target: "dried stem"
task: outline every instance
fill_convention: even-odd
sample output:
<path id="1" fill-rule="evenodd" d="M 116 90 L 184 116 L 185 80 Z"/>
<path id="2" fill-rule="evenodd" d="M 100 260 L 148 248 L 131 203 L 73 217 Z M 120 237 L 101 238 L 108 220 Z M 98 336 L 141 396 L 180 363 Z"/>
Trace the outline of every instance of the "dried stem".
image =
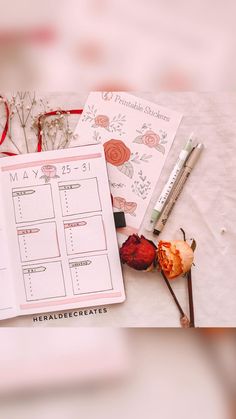
<path id="1" fill-rule="evenodd" d="M 191 268 L 187 274 L 188 292 L 189 298 L 189 302 L 190 320 L 190 327 L 195 327 L 194 312 L 193 296 L 192 285 L 192 279 Z"/>
<path id="2" fill-rule="evenodd" d="M 25 126 L 22 126 L 25 140 L 26 147 L 27 153 L 29 153 L 29 149 L 28 144 L 26 133 Z"/>
<path id="3" fill-rule="evenodd" d="M 180 229 L 183 235 L 183 240 L 186 241 L 186 236 L 185 232 L 181 227 Z"/>
<path id="4" fill-rule="evenodd" d="M 27 153 L 29 152 L 28 144 L 27 139 L 26 133 L 25 129 L 24 120 L 22 119 L 23 118 L 23 114 L 22 113 L 22 118 L 21 117 L 21 116 L 17 107 L 16 105 L 16 110 L 21 124 L 23 131 L 25 142 Z M 23 111 L 23 108 L 22 109 Z"/>
<path id="5" fill-rule="evenodd" d="M 33 98 L 31 101 L 31 105 L 27 116 L 25 120 L 25 126 L 27 123 L 28 119 L 31 114 L 32 109 L 35 103 L 35 92 Z"/>
<path id="6" fill-rule="evenodd" d="M 192 279 L 191 268 L 187 274 L 186 273 L 187 277 L 188 293 L 189 306 L 190 322 L 189 327 L 195 327 L 194 312 L 193 294 L 192 285 Z M 183 234 L 183 238 L 185 242 L 186 240 L 186 236 L 185 232 L 181 227 L 180 229 Z M 193 243 L 195 247 L 195 241 L 193 241 Z"/>
<path id="7" fill-rule="evenodd" d="M 161 271 L 162 277 L 163 277 L 165 282 L 178 309 L 180 313 L 181 317 L 180 319 L 182 327 L 189 327 L 189 320 L 183 310 L 172 288 L 170 284 L 168 279 L 166 277 L 163 271 Z"/>
<path id="8" fill-rule="evenodd" d="M 175 294 L 170 284 L 168 279 L 166 277 L 163 271 L 161 271 L 161 273 L 170 292 L 176 304 L 181 315 L 184 316 L 185 314 Z"/>

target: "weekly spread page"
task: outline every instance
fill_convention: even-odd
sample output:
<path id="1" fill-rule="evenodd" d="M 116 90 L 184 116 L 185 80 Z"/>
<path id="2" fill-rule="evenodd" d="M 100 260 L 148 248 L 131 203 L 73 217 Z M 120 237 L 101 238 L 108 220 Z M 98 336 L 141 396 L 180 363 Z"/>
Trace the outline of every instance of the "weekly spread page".
<path id="1" fill-rule="evenodd" d="M 74 308 L 122 302 L 125 298 L 122 274 L 120 262 L 103 146 L 99 144 L 60 150 L 2 158 L 0 164 L 1 224 L 0 228 L 1 246 L 6 255 L 1 252 L 0 267 L 0 319 L 20 315 Z"/>

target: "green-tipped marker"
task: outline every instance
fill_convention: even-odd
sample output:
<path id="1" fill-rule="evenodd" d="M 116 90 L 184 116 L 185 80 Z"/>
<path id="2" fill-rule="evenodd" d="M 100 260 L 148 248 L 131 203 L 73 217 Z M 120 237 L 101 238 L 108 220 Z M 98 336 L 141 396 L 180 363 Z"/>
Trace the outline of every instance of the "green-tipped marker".
<path id="1" fill-rule="evenodd" d="M 184 147 L 181 151 L 179 155 L 178 159 L 170 175 L 168 180 L 163 189 L 153 209 L 150 220 L 146 228 L 147 231 L 153 231 L 155 225 L 162 211 L 172 189 L 183 167 L 186 160 L 191 152 L 193 148 L 193 132 Z"/>

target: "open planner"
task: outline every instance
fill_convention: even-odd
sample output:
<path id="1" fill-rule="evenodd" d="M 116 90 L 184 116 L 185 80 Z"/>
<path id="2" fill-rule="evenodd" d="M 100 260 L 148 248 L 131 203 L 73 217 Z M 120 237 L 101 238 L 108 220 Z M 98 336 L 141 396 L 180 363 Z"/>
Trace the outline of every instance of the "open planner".
<path id="1" fill-rule="evenodd" d="M 29 314 L 121 302 L 125 299 L 123 281 L 115 228 L 103 146 L 99 144 L 67 149 L 2 158 L 0 162 L 0 289 L 0 319 Z"/>

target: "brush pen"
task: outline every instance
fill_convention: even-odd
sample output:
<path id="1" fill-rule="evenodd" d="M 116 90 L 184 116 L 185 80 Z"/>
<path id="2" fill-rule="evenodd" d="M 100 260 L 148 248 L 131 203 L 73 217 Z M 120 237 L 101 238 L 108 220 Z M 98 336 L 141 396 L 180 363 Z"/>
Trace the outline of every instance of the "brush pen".
<path id="1" fill-rule="evenodd" d="M 172 210 L 185 184 L 200 155 L 203 149 L 203 144 L 198 144 L 192 151 L 185 163 L 183 170 L 178 180 L 176 185 L 171 194 L 169 200 L 163 210 L 160 217 L 157 221 L 153 233 L 159 235 L 163 229 Z"/>

